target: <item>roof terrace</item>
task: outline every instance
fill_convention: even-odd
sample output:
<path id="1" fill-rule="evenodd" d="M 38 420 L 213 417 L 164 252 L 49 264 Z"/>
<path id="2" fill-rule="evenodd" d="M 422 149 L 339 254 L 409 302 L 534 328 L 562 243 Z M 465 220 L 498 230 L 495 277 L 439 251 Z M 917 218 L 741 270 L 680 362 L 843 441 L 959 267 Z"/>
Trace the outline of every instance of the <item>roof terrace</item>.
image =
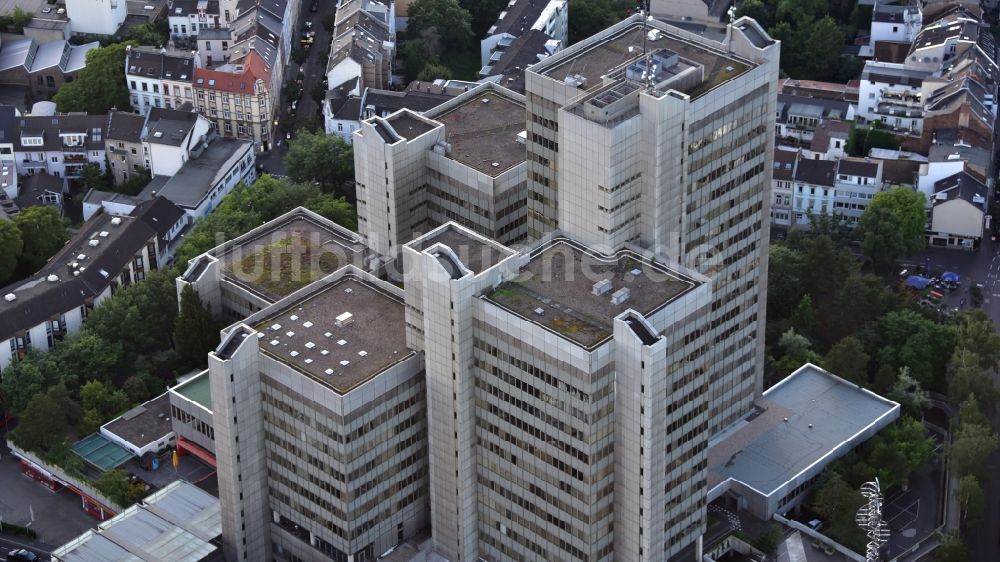
<path id="1" fill-rule="evenodd" d="M 452 145 L 450 157 L 478 171 L 494 177 L 526 160 L 525 146 L 518 141 L 517 135 L 525 130 L 525 105 L 491 90 L 481 94 L 467 96 L 463 102 L 438 114 L 432 112 L 427 115 L 445 125 L 446 141 Z"/>
<path id="2" fill-rule="evenodd" d="M 404 303 L 396 297 L 356 277 L 348 276 L 273 315 L 255 327 L 259 332 L 260 348 L 263 352 L 327 385 L 340 394 L 345 394 L 412 353 L 406 346 Z"/>
<path id="3" fill-rule="evenodd" d="M 652 313 L 697 285 L 696 281 L 666 268 L 630 251 L 621 251 L 613 256 L 604 256 L 567 239 L 557 239 L 534 250 L 531 259 L 516 278 L 502 284 L 486 298 L 588 349 L 595 347 L 612 335 L 614 317 L 631 308 L 643 315 Z"/>

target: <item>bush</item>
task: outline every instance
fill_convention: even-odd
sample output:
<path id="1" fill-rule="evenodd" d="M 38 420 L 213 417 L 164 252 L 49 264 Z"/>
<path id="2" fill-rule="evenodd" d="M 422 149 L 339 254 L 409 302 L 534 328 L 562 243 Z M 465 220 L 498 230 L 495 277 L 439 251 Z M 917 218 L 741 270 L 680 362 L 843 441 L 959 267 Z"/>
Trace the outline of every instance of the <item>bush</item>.
<path id="1" fill-rule="evenodd" d="M 0 533 L 5 533 L 13 535 L 26 537 L 34 540 L 38 535 L 34 531 L 29 528 L 19 526 L 7 523 L 0 522 Z"/>

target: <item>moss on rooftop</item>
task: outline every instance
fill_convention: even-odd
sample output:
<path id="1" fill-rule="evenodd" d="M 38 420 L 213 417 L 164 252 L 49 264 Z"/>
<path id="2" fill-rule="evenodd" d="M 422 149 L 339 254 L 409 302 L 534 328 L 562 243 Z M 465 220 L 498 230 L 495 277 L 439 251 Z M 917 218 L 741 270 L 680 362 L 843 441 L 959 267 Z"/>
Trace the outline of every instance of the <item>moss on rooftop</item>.
<path id="1" fill-rule="evenodd" d="M 340 261 L 335 253 L 317 246 L 301 233 L 294 232 L 265 246 L 259 246 L 257 251 L 229 262 L 226 271 L 244 282 L 252 285 L 259 290 L 278 297 L 284 297 L 329 274 L 338 269 Z"/>

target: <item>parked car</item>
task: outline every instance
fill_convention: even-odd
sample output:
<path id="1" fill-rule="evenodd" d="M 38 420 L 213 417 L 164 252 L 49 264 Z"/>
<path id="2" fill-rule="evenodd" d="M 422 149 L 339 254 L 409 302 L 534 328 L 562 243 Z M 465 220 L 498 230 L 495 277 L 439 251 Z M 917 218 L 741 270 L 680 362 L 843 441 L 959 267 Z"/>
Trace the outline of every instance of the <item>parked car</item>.
<path id="1" fill-rule="evenodd" d="M 9 552 L 6 559 L 10 562 L 34 562 L 39 560 L 38 556 L 34 553 L 25 549 L 21 549 Z"/>

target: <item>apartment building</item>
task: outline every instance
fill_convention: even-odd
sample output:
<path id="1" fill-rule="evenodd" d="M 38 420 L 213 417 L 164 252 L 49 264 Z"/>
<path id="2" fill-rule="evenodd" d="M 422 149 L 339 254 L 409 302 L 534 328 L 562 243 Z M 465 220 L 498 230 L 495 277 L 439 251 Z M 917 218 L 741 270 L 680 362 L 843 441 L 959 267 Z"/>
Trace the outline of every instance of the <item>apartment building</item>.
<path id="1" fill-rule="evenodd" d="M 34 37 L 25 39 L 4 40 L 0 48 L 0 85 L 27 86 L 33 99 L 40 100 L 47 100 L 64 84 L 76 78 L 86 65 L 86 53 L 101 46 L 97 41 L 81 45 L 74 45 L 63 38 L 39 43 Z"/>
<path id="2" fill-rule="evenodd" d="M 65 0 L 65 8 L 72 30 L 73 34 L 115 35 L 123 25 L 128 14 L 127 0 Z"/>
<path id="3" fill-rule="evenodd" d="M 841 100 L 779 93 L 777 100 L 776 135 L 780 143 L 788 143 L 798 146 L 808 146 L 811 142 L 817 129 L 822 123 L 854 121 L 855 117 L 855 108 L 851 103 Z"/>
<path id="4" fill-rule="evenodd" d="M 932 246 L 972 251 L 978 248 L 986 229 L 986 219 L 988 187 L 964 171 L 934 182 L 934 194 L 929 200 L 930 212 L 928 232 L 928 243 Z"/>
<path id="5" fill-rule="evenodd" d="M 195 53 L 151 47 L 136 47 L 128 46 L 126 54 L 126 81 L 129 91 L 133 108 L 142 115 L 146 115 L 152 108 L 180 109 L 184 103 L 193 103 L 192 92 L 192 83 L 195 72 L 201 65 L 199 56 Z"/>
<path id="6" fill-rule="evenodd" d="M 790 226 L 792 217 L 792 194 L 794 190 L 794 175 L 795 165 L 799 156 L 799 152 L 776 148 L 773 153 L 772 180 L 771 222 L 776 225 L 783 226 Z"/>
<path id="7" fill-rule="evenodd" d="M 160 241 L 181 219 L 180 215 L 169 211 L 169 202 L 158 199 L 141 206 L 129 216 L 102 214 L 87 222 L 75 236 L 35 275 L 0 290 L 4 295 L 0 305 L 0 370 L 23 357 L 30 350 L 48 351 L 67 334 L 80 330 L 90 310 L 99 305 L 118 288 L 143 280 L 148 272 L 159 268 Z"/>
<path id="8" fill-rule="evenodd" d="M 404 109 L 385 117 L 373 117 L 362 122 L 361 128 L 354 133 L 354 150 L 359 232 L 364 243 L 375 252 L 390 259 L 398 256 L 403 244 L 420 234 L 448 221 L 455 221 L 483 235 L 506 243 L 523 238 L 526 233 L 524 201 L 525 195 L 524 97 L 488 82 L 421 114 Z"/>
<path id="9" fill-rule="evenodd" d="M 211 29 L 219 29 L 222 24 L 220 6 L 219 2 L 215 0 L 174 0 L 171 7 L 168 11 L 168 22 L 171 38 L 176 39 L 184 39 L 199 36 L 200 31 Z"/>
<path id="10" fill-rule="evenodd" d="M 232 70 L 196 68 L 194 80 L 195 107 L 198 112 L 212 121 L 220 134 L 229 137 L 252 140 L 261 152 L 269 150 L 273 139 L 272 116 L 276 110 L 277 90 L 271 90 L 273 67 L 266 62 L 258 50 L 248 51 L 241 64 L 232 66 Z"/>
<path id="11" fill-rule="evenodd" d="M 21 176 L 44 172 L 59 178 L 77 178 L 85 164 L 95 164 L 105 171 L 105 136 L 109 120 L 106 115 L 61 114 L 52 116 L 39 115 L 35 116 L 29 115 L 16 118 L 12 124 L 14 130 L 7 133 L 14 139 L 14 153 L 17 173 Z"/>
<path id="12" fill-rule="evenodd" d="M 794 167 L 793 178 L 793 225 L 803 227 L 809 227 L 811 215 L 831 215 L 833 211 L 835 192 L 837 161 L 799 159 Z"/>
<path id="13" fill-rule="evenodd" d="M 486 34 L 480 41 L 481 65 L 485 67 L 500 60 L 505 50 L 512 46 L 517 38 L 530 31 L 539 31 L 555 42 L 555 50 L 564 47 L 568 42 L 568 9 L 566 0 L 510 0 Z"/>
<path id="14" fill-rule="evenodd" d="M 326 70 L 330 90 L 341 88 L 346 94 L 359 96 L 367 88 L 388 89 L 392 82 L 392 62 L 395 55 L 395 18 L 392 12 L 383 9 L 384 5 L 376 0 L 341 0 L 337 6 L 336 25 L 332 36 Z"/>
<path id="15" fill-rule="evenodd" d="M 923 18 L 922 10 L 919 2 L 910 0 L 896 1 L 877 0 L 874 4 L 870 28 L 870 36 L 868 45 L 862 47 L 861 55 L 871 57 L 878 51 L 879 43 L 892 43 L 909 44 L 913 43 L 921 29 Z"/>
<path id="16" fill-rule="evenodd" d="M 212 136 L 212 125 L 209 120 L 194 112 L 170 109 L 153 108 L 146 117 L 141 130 L 141 140 L 145 166 L 153 176 L 172 176 L 177 174 L 188 160 L 198 156 L 209 144 Z"/>
<path id="17" fill-rule="evenodd" d="M 110 111 L 108 118 L 108 124 L 105 145 L 105 150 L 110 171 L 116 185 L 120 185 L 124 183 L 138 171 L 143 168 L 148 169 L 150 165 L 142 143 L 142 132 L 146 119 L 141 115 L 133 113 L 120 111 Z"/>
<path id="18" fill-rule="evenodd" d="M 711 418 L 704 438 L 743 416 L 762 389 L 763 331 L 767 260 L 766 222 L 769 216 L 773 142 L 775 126 L 778 45 L 750 18 L 735 21 L 725 46 L 656 21 L 645 22 L 636 15 L 527 69 L 528 237 L 538 238 L 555 229 L 586 244 L 612 251 L 633 242 L 711 276 L 716 283 L 710 323 L 716 357 L 708 377 Z"/>
<path id="19" fill-rule="evenodd" d="M 880 160 L 867 158 L 840 158 L 837 163 L 834 199 L 832 213 L 842 217 L 848 226 L 856 226 L 868 205 L 875 195 L 883 190 L 883 165 Z"/>

